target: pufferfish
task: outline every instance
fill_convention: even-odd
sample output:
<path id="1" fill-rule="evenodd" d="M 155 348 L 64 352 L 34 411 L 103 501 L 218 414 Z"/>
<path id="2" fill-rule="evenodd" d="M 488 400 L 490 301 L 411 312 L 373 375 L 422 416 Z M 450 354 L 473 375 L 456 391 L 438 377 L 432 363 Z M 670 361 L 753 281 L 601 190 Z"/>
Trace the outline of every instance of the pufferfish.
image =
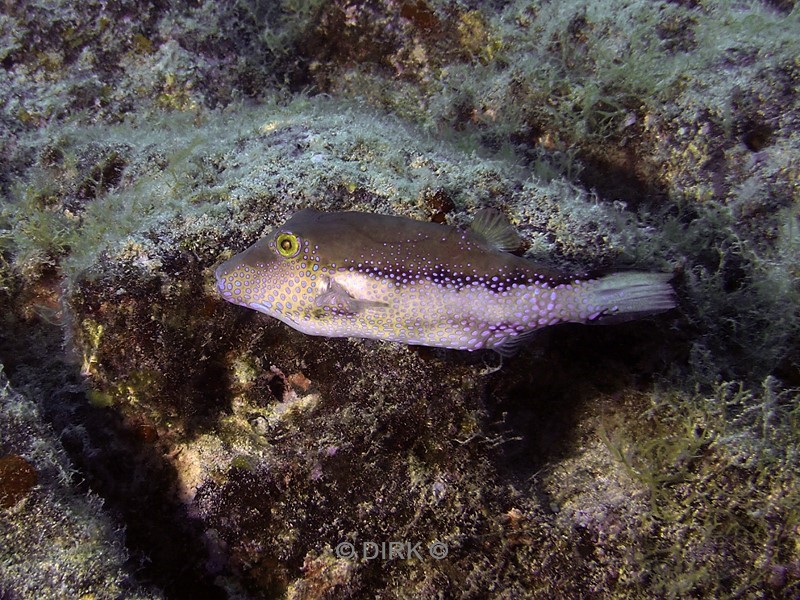
<path id="1" fill-rule="evenodd" d="M 307 208 L 293 215 L 283 226 L 216 268 L 217 288 L 225 300 L 271 315 L 305 334 L 332 337 L 356 337 L 463 350 L 493 349 L 502 355 L 514 354 L 531 333 L 541 328 L 566 322 L 585 323 L 632 318 L 668 310 L 676 305 L 668 274 L 640 272 L 618 272 L 598 278 L 582 278 L 558 273 L 509 252 L 519 247 L 520 239 L 503 215 L 495 209 L 480 209 L 468 230 L 400 217 L 356 212 L 320 212 Z"/>

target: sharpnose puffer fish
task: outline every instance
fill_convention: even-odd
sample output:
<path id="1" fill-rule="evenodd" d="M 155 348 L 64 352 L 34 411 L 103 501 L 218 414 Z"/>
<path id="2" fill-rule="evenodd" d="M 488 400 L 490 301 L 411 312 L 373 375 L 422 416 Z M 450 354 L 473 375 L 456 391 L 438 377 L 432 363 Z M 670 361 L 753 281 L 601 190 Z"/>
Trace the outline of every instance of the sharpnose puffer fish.
<path id="1" fill-rule="evenodd" d="M 492 349 L 504 355 L 513 354 L 532 331 L 563 322 L 589 323 L 613 317 L 629 318 L 668 310 L 676 304 L 667 274 L 635 272 L 614 273 L 597 279 L 582 279 L 557 273 L 508 252 L 519 247 L 519 238 L 501 212 L 493 209 L 479 210 L 469 230 L 393 216 L 355 212 L 319 212 L 308 208 L 297 213 L 267 237 L 220 265 L 216 271 L 217 288 L 225 300 L 265 313 L 306 334 L 334 337 L 357 337 L 463 350 Z"/>

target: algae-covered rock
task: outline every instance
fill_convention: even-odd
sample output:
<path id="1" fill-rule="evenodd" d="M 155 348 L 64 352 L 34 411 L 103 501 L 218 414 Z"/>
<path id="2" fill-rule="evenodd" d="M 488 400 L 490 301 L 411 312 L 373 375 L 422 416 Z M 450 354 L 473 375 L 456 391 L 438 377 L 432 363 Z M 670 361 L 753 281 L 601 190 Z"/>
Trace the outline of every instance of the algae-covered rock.
<path id="1" fill-rule="evenodd" d="M 122 527 L 103 508 L 103 501 L 96 494 L 82 490 L 75 470 L 57 437 L 44 421 L 34 402 L 11 389 L 4 373 L 0 372 L 0 595 L 5 598 L 55 598 L 91 596 L 97 598 L 161 598 L 161 594 L 136 583 L 134 567 L 127 560 Z"/>
<path id="2" fill-rule="evenodd" d="M 27 399 L 6 390 L 0 412 L 0 479 L 4 542 L 0 596 L 70 595 L 261 598 L 416 597 L 790 597 L 798 593 L 797 406 L 800 377 L 800 291 L 797 278 L 798 198 L 797 9 L 788 3 L 649 3 L 591 2 L 460 4 L 431 0 L 348 2 L 73 3 L 57 1 L 15 4 L 0 17 L 0 156 L 5 167 L 0 175 L 0 357 L 13 384 Z M 672 272 L 680 308 L 656 318 L 605 327 L 562 326 L 543 331 L 515 358 L 304 335 L 275 320 L 223 301 L 214 289 L 213 268 L 303 208 L 370 211 L 465 227 L 479 207 L 500 208 L 523 237 L 525 256 L 575 274 L 631 269 Z M 56 577 L 47 557 L 73 548 Z M 24 520 L 36 518 L 46 536 L 33 541 Z"/>

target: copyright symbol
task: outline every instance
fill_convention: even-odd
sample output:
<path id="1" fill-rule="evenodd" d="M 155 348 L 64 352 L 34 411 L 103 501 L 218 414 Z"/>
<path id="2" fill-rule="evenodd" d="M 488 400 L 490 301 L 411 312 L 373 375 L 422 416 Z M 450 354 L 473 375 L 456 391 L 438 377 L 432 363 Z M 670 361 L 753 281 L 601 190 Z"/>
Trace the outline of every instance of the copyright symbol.
<path id="1" fill-rule="evenodd" d="M 335 549 L 335 553 L 338 558 L 350 559 L 355 558 L 356 554 L 355 548 L 353 544 L 345 541 L 338 544 Z"/>
<path id="2" fill-rule="evenodd" d="M 445 542 L 437 541 L 433 541 L 428 547 L 429 555 L 436 560 L 440 560 L 445 558 L 448 554 L 449 550 L 447 545 Z"/>

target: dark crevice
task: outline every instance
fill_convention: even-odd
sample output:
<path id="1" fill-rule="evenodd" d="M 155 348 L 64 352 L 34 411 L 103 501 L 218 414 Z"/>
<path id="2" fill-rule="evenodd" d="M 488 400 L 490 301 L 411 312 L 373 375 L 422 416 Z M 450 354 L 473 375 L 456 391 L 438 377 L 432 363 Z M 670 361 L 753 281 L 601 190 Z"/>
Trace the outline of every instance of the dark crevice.
<path id="1" fill-rule="evenodd" d="M 78 366 L 69 360 L 63 349 L 63 329 L 38 318 L 26 321 L 18 320 L 6 325 L 0 334 L 0 357 L 12 386 L 38 403 L 44 419 L 59 437 L 76 470 L 73 483 L 79 491 L 92 492 L 104 499 L 104 509 L 123 526 L 129 558 L 128 566 L 140 584 L 157 586 L 170 598 L 225 598 L 226 594 L 216 586 L 203 567 L 208 559 L 200 525 L 190 519 L 175 497 L 177 475 L 172 465 L 165 461 L 154 438 L 146 430 L 128 423 L 116 409 L 93 406 L 88 400 Z"/>

